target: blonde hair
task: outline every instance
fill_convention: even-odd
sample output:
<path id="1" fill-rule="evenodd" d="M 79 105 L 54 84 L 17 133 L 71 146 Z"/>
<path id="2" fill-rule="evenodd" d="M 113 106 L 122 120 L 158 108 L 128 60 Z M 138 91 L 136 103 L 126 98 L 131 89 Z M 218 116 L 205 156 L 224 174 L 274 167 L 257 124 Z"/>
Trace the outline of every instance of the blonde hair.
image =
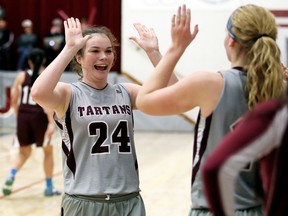
<path id="1" fill-rule="evenodd" d="M 274 15 L 265 8 L 251 4 L 240 7 L 233 12 L 231 16 L 232 25 L 231 32 L 235 35 L 237 43 L 239 43 L 241 47 L 240 52 L 244 53 L 245 70 L 247 71 L 246 91 L 248 103 L 248 107 L 251 108 L 258 103 L 273 98 L 280 97 L 284 93 L 283 76 L 283 71 L 280 59 L 281 53 L 276 41 L 277 37 L 277 27 Z"/>

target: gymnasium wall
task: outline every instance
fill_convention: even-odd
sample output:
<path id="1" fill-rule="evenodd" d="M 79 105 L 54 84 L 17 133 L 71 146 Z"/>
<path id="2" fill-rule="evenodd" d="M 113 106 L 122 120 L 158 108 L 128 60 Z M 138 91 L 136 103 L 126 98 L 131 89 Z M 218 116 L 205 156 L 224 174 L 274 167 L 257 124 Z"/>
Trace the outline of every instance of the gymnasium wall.
<path id="1" fill-rule="evenodd" d="M 194 128 L 194 124 L 192 124 L 184 118 L 178 115 L 172 116 L 150 116 L 143 113 L 139 111 L 134 111 L 134 123 L 136 131 L 148 131 L 169 132 L 167 131 L 176 132 L 192 132 Z M 14 80 L 17 75 L 17 71 L 0 71 L 0 128 L 10 128 L 15 129 L 16 121 L 14 113 L 11 107 L 8 99 L 9 97 L 6 93 L 8 89 L 12 87 Z M 114 84 L 112 83 L 127 82 L 132 82 L 128 78 L 115 72 L 111 72 L 109 75 L 109 83 Z M 64 72 L 61 78 L 61 81 L 69 83 L 74 82 L 78 80 L 78 76 L 71 72 Z"/>
<path id="2" fill-rule="evenodd" d="M 19 4 L 13 5 L 11 0 L 1 0 L 0 4 L 7 8 L 8 14 L 13 14 L 8 20 L 18 34 L 21 30 L 17 25 L 23 18 L 30 18 L 34 20 L 38 23 L 37 28 L 43 35 L 49 28 L 49 23 L 54 17 L 59 15 L 59 10 L 62 9 L 70 15 L 91 18 L 92 9 L 96 7 L 95 23 L 109 26 L 116 34 L 117 38 L 121 41 L 120 54 L 121 67 L 116 66 L 122 71 L 129 74 L 141 82 L 144 82 L 149 74 L 153 72 L 153 68 L 146 55 L 142 50 L 129 40 L 130 35 L 138 35 L 132 23 L 140 22 L 154 29 L 158 37 L 161 52 L 164 54 L 170 43 L 170 26 L 172 14 L 176 12 L 178 6 L 184 3 L 191 9 L 192 15 L 191 26 L 199 24 L 199 32 L 197 37 L 187 49 L 183 56 L 177 65 L 175 69 L 180 79 L 181 78 L 192 72 L 198 70 L 208 70 L 215 71 L 229 67 L 229 61 L 227 60 L 223 44 L 226 22 L 232 11 L 240 5 L 248 3 L 253 3 L 264 6 L 271 10 L 280 11 L 287 15 L 288 9 L 288 0 L 186 0 L 109 0 L 105 1 L 97 0 L 89 0 L 78 8 L 80 2 L 67 0 L 52 4 L 50 2 L 35 0 L 19 0 Z M 171 117 L 153 117 L 151 122 L 149 116 L 143 115 L 142 120 L 135 123 L 136 128 L 145 130 L 149 128 L 160 130 L 173 130 L 179 128 L 182 130 L 190 129 L 191 124 L 186 125 L 187 121 L 182 118 L 177 116 L 176 122 L 184 126 L 177 127 L 165 121 Z M 277 19 L 279 26 L 279 33 L 278 42 L 282 52 L 282 60 L 284 64 L 288 65 L 288 19 L 286 15 L 282 17 L 281 14 Z M 17 72 L 6 72 L 0 71 L 0 108 L 5 110 L 6 102 L 6 87 L 11 85 Z M 2 120 L 6 114 L 0 112 L 0 127 L 3 125 L 16 125 L 12 115 L 9 120 Z M 192 120 L 196 121 L 198 107 L 186 113 Z M 121 16 L 115 17 L 117 12 L 116 8 L 121 8 Z M 117 76 L 114 81 L 118 81 L 125 78 L 122 76 Z M 27 7 L 24 13 L 15 13 L 15 11 L 23 11 L 22 9 Z M 49 10 L 47 4 L 50 4 Z M 68 78 L 71 74 L 67 74 Z M 174 121 L 175 117 L 171 119 Z"/>
<path id="3" fill-rule="evenodd" d="M 131 74 L 142 82 L 144 82 L 149 74 L 153 72 L 153 67 L 146 56 L 145 52 L 128 39 L 132 35 L 138 35 L 132 23 L 139 22 L 154 29 L 158 37 L 161 52 L 164 54 L 170 43 L 170 31 L 172 15 L 177 12 L 177 7 L 185 3 L 191 10 L 192 17 L 191 24 L 192 28 L 197 23 L 199 27 L 199 32 L 196 38 L 186 50 L 179 62 L 176 66 L 175 70 L 181 78 L 194 71 L 201 70 L 216 71 L 220 69 L 230 68 L 230 64 L 226 57 L 224 46 L 224 40 L 226 24 L 227 20 L 234 9 L 241 5 L 249 3 L 254 3 L 266 7 L 271 10 L 279 10 L 288 13 L 288 1 L 286 0 L 199 0 L 122 0 L 122 27 L 121 32 L 122 36 L 121 47 L 121 64 L 122 70 Z M 288 65 L 288 59 L 287 55 L 288 45 L 288 16 L 284 17 L 278 17 L 277 21 L 279 25 L 279 35 L 278 40 L 282 53 L 282 60 L 284 64 Z M 198 108 L 187 113 L 192 119 L 196 120 Z"/>

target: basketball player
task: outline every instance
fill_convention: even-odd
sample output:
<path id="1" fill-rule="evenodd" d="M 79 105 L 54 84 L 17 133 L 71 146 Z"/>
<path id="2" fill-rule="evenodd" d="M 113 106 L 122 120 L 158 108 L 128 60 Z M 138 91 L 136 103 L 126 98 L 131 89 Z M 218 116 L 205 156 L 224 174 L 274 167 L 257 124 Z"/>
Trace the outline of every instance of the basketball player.
<path id="1" fill-rule="evenodd" d="M 287 170 L 284 164 L 287 164 L 286 160 L 288 153 L 288 97 L 285 98 L 276 100 L 270 100 L 259 105 L 253 109 L 250 113 L 246 113 L 244 117 L 233 127 L 233 131 L 227 135 L 209 156 L 203 167 L 203 173 L 204 190 L 212 212 L 216 216 L 234 215 L 233 208 L 234 204 L 233 199 L 234 181 L 236 176 L 242 168 L 252 161 L 260 160 L 262 179 L 264 186 L 264 216 L 275 215 L 288 215 L 288 210 L 287 205 L 288 197 L 285 196 L 288 195 L 287 176 L 282 174 Z M 285 80 L 288 81 L 288 68 L 283 66 Z M 288 85 L 287 87 L 287 96 L 288 94 Z"/>
<path id="2" fill-rule="evenodd" d="M 140 86 L 132 83 L 114 84 L 107 83 L 108 75 L 115 61 L 117 41 L 111 32 L 106 27 L 85 28 L 82 33 L 79 19 L 70 18 L 64 21 L 66 44 L 60 53 L 42 73 L 35 82 L 32 88 L 32 94 L 35 101 L 45 108 L 54 110 L 56 114 L 55 118 L 61 131 L 62 137 L 64 184 L 65 194 L 62 201 L 61 214 L 67 216 L 73 215 L 82 216 L 102 216 L 113 215 L 126 216 L 130 215 L 141 216 L 146 215 L 144 204 L 140 195 L 138 165 L 134 143 L 133 126 L 133 114 L 132 109 L 136 109 L 135 102 Z M 143 48 L 154 66 L 158 63 L 161 57 L 158 47 L 158 42 L 153 30 L 139 24 L 134 25 L 140 36 L 131 38 Z M 72 84 L 59 82 L 62 73 L 72 59 L 71 67 L 80 75 L 80 81 Z"/>
<path id="3" fill-rule="evenodd" d="M 230 131 L 230 127 L 247 111 L 260 102 L 279 97 L 284 94 L 283 75 L 283 70 L 280 58 L 280 50 L 276 43 L 277 33 L 277 26 L 274 15 L 264 7 L 248 4 L 237 8 L 228 19 L 226 34 L 224 41 L 227 58 L 232 63 L 229 69 L 215 72 L 203 71 L 193 72 L 173 85 L 166 87 L 175 66 L 187 47 L 195 38 L 198 32 L 198 26 L 195 26 L 193 32 L 190 31 L 191 13 L 184 5 L 178 9 L 178 13 L 172 17 L 171 29 L 172 43 L 154 71 L 146 81 L 138 94 L 136 103 L 138 108 L 147 114 L 156 115 L 171 115 L 183 113 L 199 106 L 200 110 L 195 127 L 195 132 L 193 158 L 192 185 L 191 194 L 192 200 L 190 216 L 211 216 L 207 200 L 203 190 L 203 186 L 200 171 L 207 157 L 224 136 Z M 243 170 L 237 179 L 235 192 L 233 198 L 235 202 L 235 215 L 240 216 L 262 216 L 262 199 L 258 191 L 262 189 L 258 174 L 258 165 L 255 163 Z M 213 41 L 213 35 L 209 35 Z"/>
<path id="4" fill-rule="evenodd" d="M 234 215 L 234 201 L 233 197 L 234 189 L 234 180 L 239 172 L 252 161 L 259 160 L 261 165 L 261 174 L 264 187 L 264 216 L 277 215 L 288 215 L 288 178 L 285 172 L 287 171 L 288 139 L 288 98 L 284 99 L 272 100 L 261 104 L 245 115 L 243 119 L 236 125 L 234 130 L 226 136 L 216 148 L 209 156 L 206 161 L 203 168 L 203 181 L 207 199 L 213 215 L 218 216 Z"/>
<path id="5" fill-rule="evenodd" d="M 19 151 L 13 163 L 13 165 L 3 187 L 3 195 L 10 195 L 12 192 L 12 186 L 14 183 L 16 174 L 25 163 L 31 154 L 33 144 L 35 143 L 37 147 L 42 147 L 44 152 L 44 170 L 46 178 L 46 188 L 43 195 L 47 196 L 60 195 L 61 193 L 53 187 L 53 180 L 52 182 L 54 164 L 53 155 L 53 147 L 50 142 L 53 134 L 54 133 L 55 123 L 53 119 L 53 113 L 44 111 L 42 107 L 41 107 L 32 100 L 30 93 L 31 87 L 38 76 L 44 69 L 43 65 L 45 61 L 44 51 L 34 48 L 28 56 L 28 64 L 31 69 L 19 73 L 14 82 L 12 93 L 12 104 L 17 120 L 17 138 L 20 144 Z M 20 103 L 17 102 L 20 95 Z"/>

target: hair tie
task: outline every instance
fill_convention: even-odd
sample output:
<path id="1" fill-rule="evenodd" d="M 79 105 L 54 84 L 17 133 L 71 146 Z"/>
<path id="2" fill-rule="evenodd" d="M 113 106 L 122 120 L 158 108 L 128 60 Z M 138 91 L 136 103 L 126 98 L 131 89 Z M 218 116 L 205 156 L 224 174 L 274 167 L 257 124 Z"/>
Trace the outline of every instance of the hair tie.
<path id="1" fill-rule="evenodd" d="M 255 43 L 259 38 L 265 37 L 268 37 L 274 40 L 272 37 L 266 34 L 262 34 L 260 35 L 254 39 Z"/>

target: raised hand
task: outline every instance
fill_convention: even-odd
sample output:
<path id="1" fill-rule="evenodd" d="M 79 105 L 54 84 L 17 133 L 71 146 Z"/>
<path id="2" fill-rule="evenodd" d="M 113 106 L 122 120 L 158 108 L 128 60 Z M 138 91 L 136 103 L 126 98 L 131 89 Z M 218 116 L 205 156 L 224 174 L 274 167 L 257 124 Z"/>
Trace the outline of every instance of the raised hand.
<path id="1" fill-rule="evenodd" d="M 65 36 L 66 46 L 73 47 L 71 46 L 75 46 L 79 49 L 80 49 L 85 45 L 87 40 L 92 36 L 89 35 L 88 37 L 88 35 L 83 38 L 82 31 L 81 23 L 78 18 L 75 18 L 71 17 L 64 21 Z"/>
<path id="2" fill-rule="evenodd" d="M 143 25 L 140 23 L 135 23 L 133 24 L 137 31 L 139 35 L 139 38 L 135 36 L 132 36 L 128 39 L 130 39 L 136 43 L 139 46 L 147 53 L 153 51 L 159 51 L 158 39 L 153 28 L 149 28 L 144 25 Z"/>
<path id="3" fill-rule="evenodd" d="M 184 49 L 194 40 L 198 32 L 198 25 L 195 25 L 194 28 L 193 32 L 191 33 L 190 27 L 191 17 L 191 13 L 190 9 L 186 9 L 186 5 L 184 4 L 181 8 L 181 5 L 178 9 L 177 15 L 174 14 L 172 18 L 171 28 L 171 32 L 172 42 L 173 46 L 178 47 Z"/>

